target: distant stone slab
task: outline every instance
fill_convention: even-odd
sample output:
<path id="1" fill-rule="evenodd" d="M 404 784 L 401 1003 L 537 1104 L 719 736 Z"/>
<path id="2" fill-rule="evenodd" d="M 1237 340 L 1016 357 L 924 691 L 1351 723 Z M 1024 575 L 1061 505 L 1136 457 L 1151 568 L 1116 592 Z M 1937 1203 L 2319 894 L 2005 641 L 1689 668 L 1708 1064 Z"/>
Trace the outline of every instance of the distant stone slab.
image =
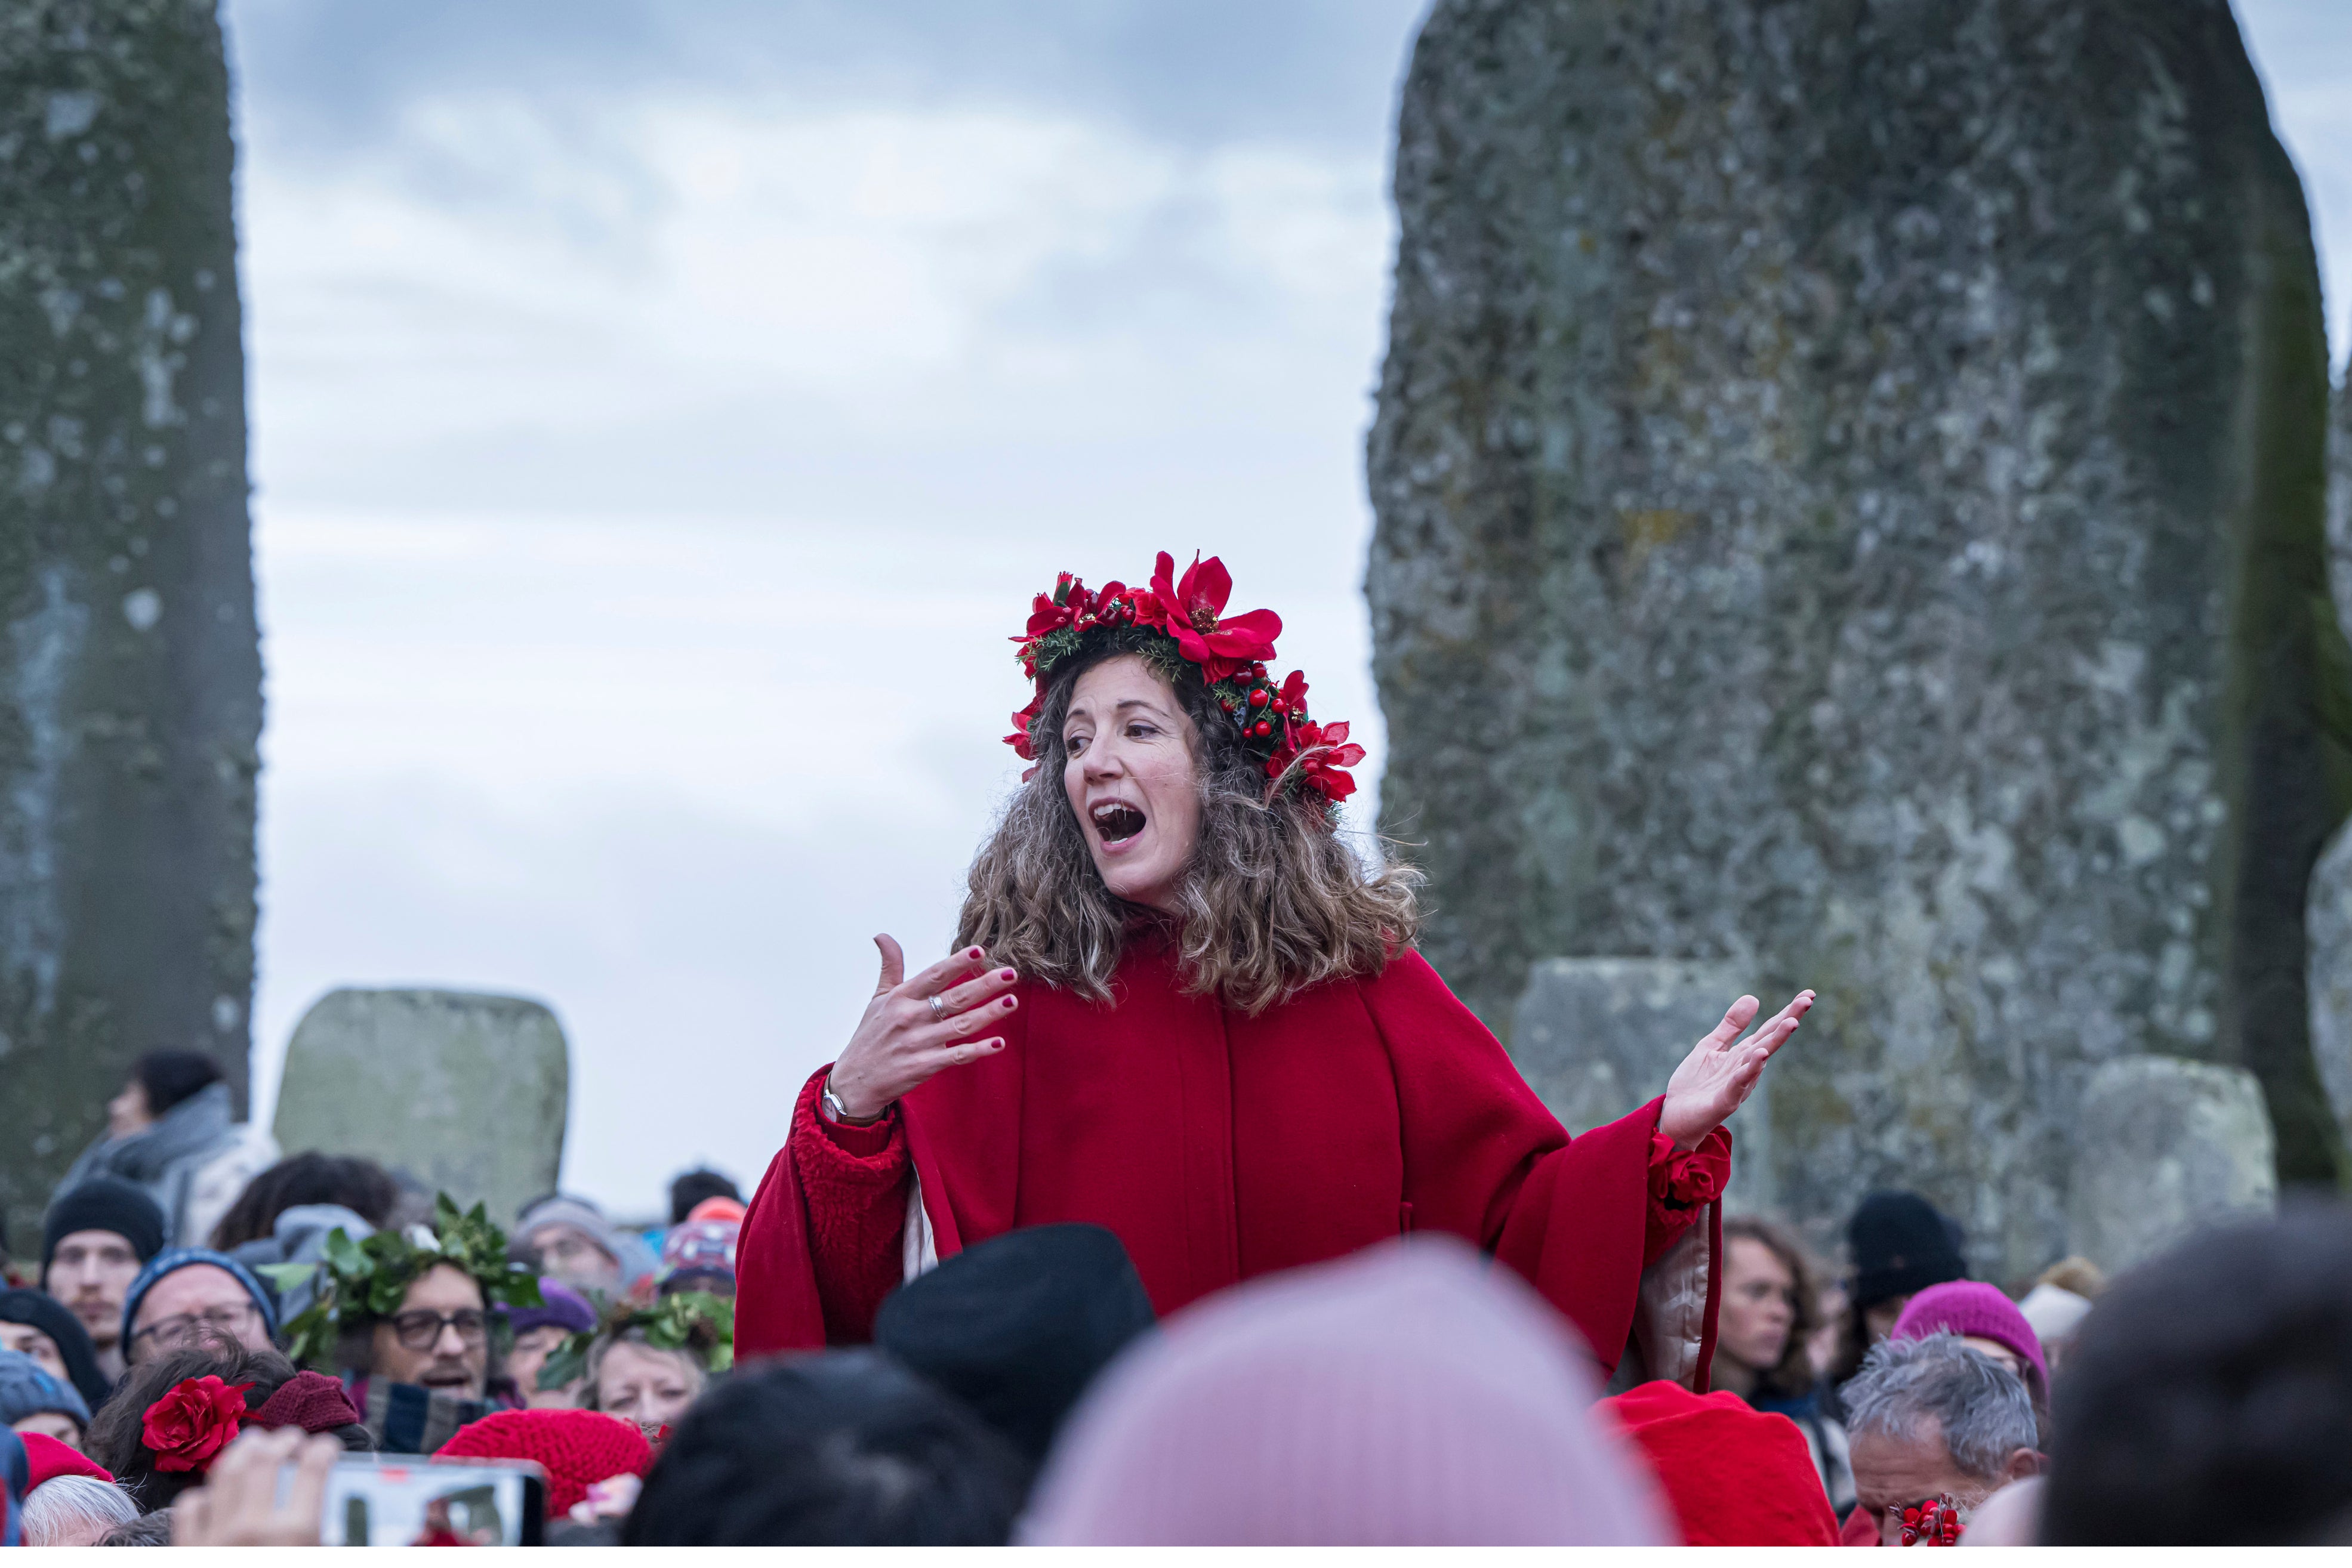
<path id="1" fill-rule="evenodd" d="M 485 1199 L 494 1218 L 509 1225 L 522 1204 L 555 1189 L 561 1165 L 568 1105 L 568 1046 L 556 1016 L 542 1003 L 515 997 L 447 990 L 344 988 L 323 997 L 302 1019 L 289 1048 L 275 1120 L 275 1136 L 288 1154 L 309 1150 L 371 1157 L 466 1204 Z"/>
<path id="2" fill-rule="evenodd" d="M 1743 992 L 1762 995 L 1741 968 L 1725 964 L 1620 957 L 1551 958 L 1537 963 L 1513 1013 L 1510 1050 L 1523 1077 L 1573 1135 L 1616 1120 L 1663 1093 L 1674 1071 Z M 1771 1074 L 1768 1072 L 1748 1104 L 1731 1119 L 1735 1174 L 1725 1203 L 1736 1212 L 1773 1207 L 1769 1152 Z"/>
<path id="3" fill-rule="evenodd" d="M 2273 1132 L 2259 1081 L 2244 1070 L 2159 1056 L 2137 1056 L 2112 1061 L 2095 1071 L 2086 1082 L 2076 1134 L 2081 1151 L 2071 1197 L 2070 1234 L 2074 1249 L 2112 1272 L 2158 1254 L 2200 1228 L 2270 1213 L 2277 1198 Z"/>

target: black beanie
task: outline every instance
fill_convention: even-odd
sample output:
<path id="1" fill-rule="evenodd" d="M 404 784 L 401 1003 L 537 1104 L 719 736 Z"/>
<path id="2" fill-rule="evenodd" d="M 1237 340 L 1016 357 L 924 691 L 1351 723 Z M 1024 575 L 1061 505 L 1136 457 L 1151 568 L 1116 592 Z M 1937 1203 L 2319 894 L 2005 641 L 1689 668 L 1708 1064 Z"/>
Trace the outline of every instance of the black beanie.
<path id="1" fill-rule="evenodd" d="M 1846 1232 L 1855 1276 L 1851 1294 L 1853 1306 L 1861 1310 L 1942 1283 L 1967 1278 L 1959 1227 L 1920 1196 L 1911 1192 L 1885 1191 L 1866 1196 L 1853 1216 Z"/>
<path id="2" fill-rule="evenodd" d="M 97 1353 L 86 1328 L 68 1307 L 44 1291 L 26 1289 L 0 1290 L 0 1322 L 19 1323 L 40 1331 L 57 1345 L 70 1382 L 93 1411 L 105 1402 L 112 1387 L 100 1368 Z"/>
<path id="3" fill-rule="evenodd" d="M 59 1242 L 67 1236 L 85 1230 L 109 1231 L 124 1237 L 142 1266 L 163 1249 L 165 1220 L 159 1205 L 141 1187 L 118 1178 L 100 1176 L 76 1186 L 55 1199 L 45 1219 L 41 1268 L 44 1280 Z"/>
<path id="4" fill-rule="evenodd" d="M 1102 1368 L 1156 1320 L 1150 1300 L 1121 1241 L 1106 1228 L 1060 1223 L 1016 1230 L 966 1249 L 892 1292 L 876 1318 L 874 1343 L 901 1363 L 959 1398 L 1034 1461 L 1042 1461 L 1061 1423 Z"/>

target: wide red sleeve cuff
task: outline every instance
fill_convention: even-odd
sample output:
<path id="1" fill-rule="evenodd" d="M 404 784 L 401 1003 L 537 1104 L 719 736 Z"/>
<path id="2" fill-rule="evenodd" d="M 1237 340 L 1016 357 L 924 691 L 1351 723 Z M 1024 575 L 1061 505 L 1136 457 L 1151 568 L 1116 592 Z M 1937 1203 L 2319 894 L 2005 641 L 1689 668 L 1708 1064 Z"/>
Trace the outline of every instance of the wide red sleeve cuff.
<path id="1" fill-rule="evenodd" d="M 883 1296 L 901 1280 L 901 1245 L 910 1161 L 902 1122 L 895 1108 L 873 1125 L 854 1127 L 830 1122 L 817 1113 L 816 1104 L 826 1073 L 821 1070 L 804 1087 L 795 1105 L 787 1146 L 804 1196 L 812 1263 L 830 1343 L 858 1343 L 869 1339 L 873 1316 Z"/>
<path id="2" fill-rule="evenodd" d="M 1690 1151 L 1678 1151 L 1664 1134 L 1653 1131 L 1647 1175 L 1649 1196 L 1644 1240 L 1644 1267 L 1661 1258 L 1710 1204 L 1720 1198 L 1729 1181 L 1731 1138 L 1727 1129 L 1718 1126 Z"/>

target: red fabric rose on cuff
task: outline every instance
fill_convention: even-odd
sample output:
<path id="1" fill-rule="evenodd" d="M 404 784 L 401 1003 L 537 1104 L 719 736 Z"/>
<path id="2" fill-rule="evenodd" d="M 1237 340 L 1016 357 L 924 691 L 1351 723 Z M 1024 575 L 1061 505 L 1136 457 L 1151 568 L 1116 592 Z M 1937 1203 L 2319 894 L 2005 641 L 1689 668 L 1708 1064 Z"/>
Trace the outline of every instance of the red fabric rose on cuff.
<path id="1" fill-rule="evenodd" d="M 184 1380 L 148 1407 L 142 1418 L 142 1443 L 156 1456 L 154 1469 L 161 1473 L 199 1471 L 236 1437 L 247 1414 L 244 1394 L 255 1385 L 226 1385 L 217 1375 Z"/>
<path id="2" fill-rule="evenodd" d="M 1653 1194 L 1674 1209 L 1702 1207 L 1720 1197 L 1729 1176 L 1729 1134 L 1718 1126 L 1690 1151 L 1677 1151 L 1664 1134 L 1654 1132 L 1651 1151 L 1651 1183 Z"/>

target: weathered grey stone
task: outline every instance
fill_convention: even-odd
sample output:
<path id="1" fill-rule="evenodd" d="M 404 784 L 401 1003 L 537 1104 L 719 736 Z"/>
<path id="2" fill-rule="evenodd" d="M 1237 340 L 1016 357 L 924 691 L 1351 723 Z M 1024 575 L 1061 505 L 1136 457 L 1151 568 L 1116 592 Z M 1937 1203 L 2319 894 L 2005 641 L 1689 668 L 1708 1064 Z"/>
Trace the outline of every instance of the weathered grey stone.
<path id="1" fill-rule="evenodd" d="M 233 157 L 221 33 L 210 0 L 21 0 L 0 9 L 0 1206 L 22 1237 L 72 1156 L 98 1132 L 131 1058 L 157 1046 L 213 1052 L 242 1093 L 247 1066 L 255 910 L 254 790 L 261 705 L 246 486 L 244 393 L 231 185 Z"/>
<path id="2" fill-rule="evenodd" d="M 1773 1071 L 1777 1190 L 1802 1220 L 1824 1222 L 1877 1185 L 1915 1186 L 1967 1221 L 1983 1265 L 2013 1276 L 2061 1255 L 2083 1078 L 2111 1057 L 2153 1051 L 2244 1064 L 2263 1082 L 2286 1176 L 2334 1181 L 2343 1149 L 2307 1042 L 2303 932 L 2308 869 L 2352 796 L 2346 650 L 2325 595 L 2326 353 L 2307 213 L 2226 3 L 2076 0 L 1438 0 L 1416 47 L 1399 115 L 1395 298 L 1368 469 L 1377 523 L 1367 580 L 1391 758 L 1382 792 L 1385 830 L 1427 846 L 1430 956 L 1475 1009 L 1499 1023 L 1540 956 L 1636 953 L 1735 962 L 1773 999 L 1810 983 L 1822 1004 Z"/>
<path id="3" fill-rule="evenodd" d="M 467 1205 L 479 1198 L 501 1223 L 510 1222 L 522 1205 L 556 1188 L 567 1122 L 568 1047 L 559 1021 L 544 1004 L 520 998 L 440 989 L 343 989 L 330 992 L 305 1013 L 289 1045 L 275 1116 L 275 1137 L 289 1154 L 311 1149 L 367 1155 Z"/>
<path id="4" fill-rule="evenodd" d="M 1536 963 L 1512 1015 L 1509 1049 L 1522 1075 L 1572 1134 L 1615 1121 L 1664 1092 L 1668 1080 L 1700 1039 L 1717 1027 L 1733 1000 L 1756 990 L 1736 965 L 1634 958 L 1552 959 Z M 1725 1206 L 1740 1213 L 1773 1207 L 1769 1148 L 1769 1072 L 1733 1120 L 1734 1170 Z"/>
<path id="5" fill-rule="evenodd" d="M 2112 1272 L 2158 1254 L 2199 1228 L 2268 1213 L 2276 1206 L 2277 1187 L 2273 1134 L 2260 1084 L 2244 1070 L 2159 1056 L 2138 1056 L 2111 1061 L 2091 1073 L 2083 1094 L 2078 1125 L 2084 1157 L 2078 1165 L 2070 1199 L 2073 1248 Z"/>
<path id="6" fill-rule="evenodd" d="M 2352 828 L 2339 830 L 2314 868 L 2306 917 L 2309 943 L 2307 975 L 2311 1040 L 2316 1066 L 2340 1127 L 2352 1138 Z"/>
<path id="7" fill-rule="evenodd" d="M 2327 534 L 2330 549 L 2330 581 L 2340 623 L 2352 628 L 2352 354 L 2348 354 L 2344 372 L 2332 391 L 2332 410 L 2328 439 Z"/>

